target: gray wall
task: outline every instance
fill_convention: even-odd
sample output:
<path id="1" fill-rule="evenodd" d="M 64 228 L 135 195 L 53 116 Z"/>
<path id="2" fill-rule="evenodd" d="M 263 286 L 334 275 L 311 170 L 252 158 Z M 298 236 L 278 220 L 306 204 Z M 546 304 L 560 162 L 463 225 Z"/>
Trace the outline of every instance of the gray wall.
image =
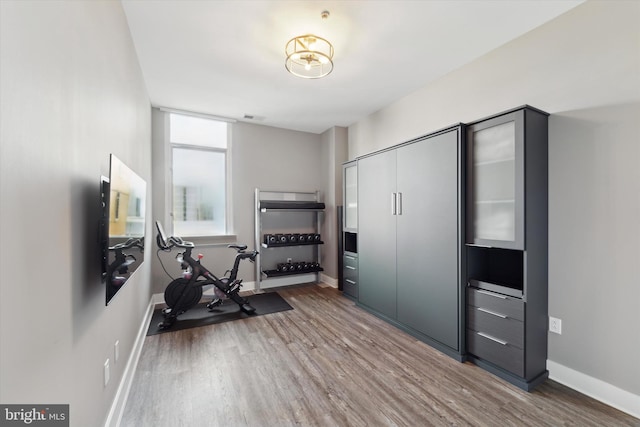
<path id="1" fill-rule="evenodd" d="M 103 423 L 113 400 L 150 298 L 150 262 L 146 261 L 109 306 L 105 308 L 105 285 L 101 280 L 98 234 L 100 175 L 108 175 L 110 152 L 115 154 L 145 179 L 150 189 L 150 105 L 121 4 L 113 1 L 33 1 L 1 1 L 0 6 L 0 116 L 0 199 L 2 204 L 0 218 L 0 269 L 3 273 L 0 289 L 0 402 L 27 404 L 70 404 L 71 426 L 97 426 Z M 103 363 L 108 357 L 111 362 L 111 382 L 103 386 Z M 120 340 L 120 360 L 114 364 L 114 342 Z"/>
<path id="2" fill-rule="evenodd" d="M 323 173 L 326 163 L 322 155 L 322 143 L 320 135 L 239 122 L 231 125 L 232 138 L 231 151 L 233 226 L 238 243 L 247 244 L 250 248 L 254 248 L 254 190 L 313 191 L 322 190 L 324 186 Z M 170 153 L 166 151 L 162 136 L 155 131 L 162 131 L 162 120 L 165 113 L 154 108 L 153 121 L 154 125 L 154 171 L 155 197 L 159 200 L 165 190 L 159 182 L 166 183 Z M 223 244 L 215 246 L 198 246 L 198 252 L 204 254 L 203 263 L 215 274 L 220 276 L 232 266 L 235 253 Z M 153 293 L 162 293 L 170 280 L 161 267 L 153 251 Z M 179 265 L 174 259 L 176 252 L 160 254 L 166 268 L 173 277 L 179 276 L 180 271 Z M 248 285 L 243 289 L 251 289 L 249 282 L 255 282 L 254 265 L 246 262 L 241 265 L 239 275 Z M 171 207 L 167 201 L 154 205 L 154 220 L 158 219 L 166 223 L 170 220 L 167 212 Z M 208 239 L 200 239 L 198 244 L 206 243 Z"/>
<path id="3" fill-rule="evenodd" d="M 640 3 L 632 1 L 590 1 L 434 82 L 349 127 L 349 157 L 353 158 L 459 122 L 473 121 L 526 103 L 551 113 L 549 135 L 549 315 L 562 319 L 562 335 L 550 334 L 548 360 L 640 396 L 640 370 L 635 359 L 640 350 L 637 314 L 640 297 L 640 220 L 640 56 Z"/>
<path id="4" fill-rule="evenodd" d="M 337 206 L 343 205 L 342 194 L 342 165 L 348 158 L 348 144 L 347 129 L 343 127 L 333 127 L 324 132 L 321 136 L 322 140 L 322 174 L 324 201 L 326 206 L 325 219 L 322 230 L 324 245 L 322 245 L 322 266 L 324 270 L 323 275 L 336 281 L 338 276 L 337 245 L 338 234 L 337 225 Z"/>

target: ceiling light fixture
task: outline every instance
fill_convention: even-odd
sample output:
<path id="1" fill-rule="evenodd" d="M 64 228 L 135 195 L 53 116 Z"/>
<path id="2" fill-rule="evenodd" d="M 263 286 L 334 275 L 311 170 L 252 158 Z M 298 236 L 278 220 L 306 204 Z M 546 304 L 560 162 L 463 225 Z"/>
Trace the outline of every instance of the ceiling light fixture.
<path id="1" fill-rule="evenodd" d="M 285 47 L 286 58 L 285 65 L 286 69 L 291 73 L 299 77 L 310 79 L 314 79 L 323 77 L 329 74 L 333 69 L 333 60 L 334 50 L 332 44 L 325 39 L 311 34 L 307 34 L 301 36 L 295 37 L 288 41 Z M 329 11 L 322 11 L 321 18 L 326 19 L 329 15 Z"/>

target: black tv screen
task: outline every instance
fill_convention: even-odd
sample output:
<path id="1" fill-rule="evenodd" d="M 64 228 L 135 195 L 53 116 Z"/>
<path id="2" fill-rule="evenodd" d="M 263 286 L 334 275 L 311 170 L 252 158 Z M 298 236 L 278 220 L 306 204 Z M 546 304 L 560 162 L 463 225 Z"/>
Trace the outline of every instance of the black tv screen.
<path id="1" fill-rule="evenodd" d="M 108 305 L 114 297 L 144 261 L 144 241 L 146 209 L 146 182 L 112 153 L 110 159 L 110 170 L 108 179 L 103 177 L 101 190 L 103 210 L 102 227 L 102 264 L 103 274 L 106 284 L 106 304 Z"/>

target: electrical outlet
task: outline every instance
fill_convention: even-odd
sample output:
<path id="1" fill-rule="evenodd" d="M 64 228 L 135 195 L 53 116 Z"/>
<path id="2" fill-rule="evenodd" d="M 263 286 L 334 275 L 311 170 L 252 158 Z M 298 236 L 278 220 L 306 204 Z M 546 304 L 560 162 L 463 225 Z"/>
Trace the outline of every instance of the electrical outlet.
<path id="1" fill-rule="evenodd" d="M 110 378 L 110 370 L 109 359 L 107 359 L 104 363 L 104 385 L 105 387 L 108 385 Z"/>
<path id="2" fill-rule="evenodd" d="M 114 344 L 114 363 L 117 363 L 119 359 L 119 340 L 117 340 Z"/>
<path id="3" fill-rule="evenodd" d="M 549 317 L 549 331 L 560 335 L 562 332 L 562 323 L 561 319 L 552 317 Z"/>

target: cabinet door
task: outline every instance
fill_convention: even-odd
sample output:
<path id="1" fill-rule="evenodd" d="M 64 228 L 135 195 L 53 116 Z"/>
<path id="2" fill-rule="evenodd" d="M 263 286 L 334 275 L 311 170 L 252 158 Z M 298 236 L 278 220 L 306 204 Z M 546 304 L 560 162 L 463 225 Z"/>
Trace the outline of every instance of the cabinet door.
<path id="1" fill-rule="evenodd" d="M 357 232 L 358 225 L 357 218 L 358 207 L 357 190 L 357 163 L 350 163 L 344 166 L 344 173 L 343 177 L 344 185 L 344 230 L 350 232 Z"/>
<path id="2" fill-rule="evenodd" d="M 397 156 L 398 181 L 397 185 L 402 201 L 401 211 L 397 218 L 397 282 L 398 316 L 399 321 L 458 351 L 459 343 L 459 252 L 461 241 L 459 231 L 459 194 L 458 165 L 459 129 L 399 148 Z"/>
<path id="3" fill-rule="evenodd" d="M 524 249 L 524 111 L 521 110 L 475 124 L 468 128 L 468 201 L 467 205 L 468 211 L 467 234 L 469 243 L 511 249 Z"/>
<path id="4" fill-rule="evenodd" d="M 396 319 L 396 216 L 393 211 L 393 196 L 396 191 L 396 151 L 389 151 L 358 160 L 358 266 L 359 270 L 358 301 L 363 304 L 391 318 Z"/>

